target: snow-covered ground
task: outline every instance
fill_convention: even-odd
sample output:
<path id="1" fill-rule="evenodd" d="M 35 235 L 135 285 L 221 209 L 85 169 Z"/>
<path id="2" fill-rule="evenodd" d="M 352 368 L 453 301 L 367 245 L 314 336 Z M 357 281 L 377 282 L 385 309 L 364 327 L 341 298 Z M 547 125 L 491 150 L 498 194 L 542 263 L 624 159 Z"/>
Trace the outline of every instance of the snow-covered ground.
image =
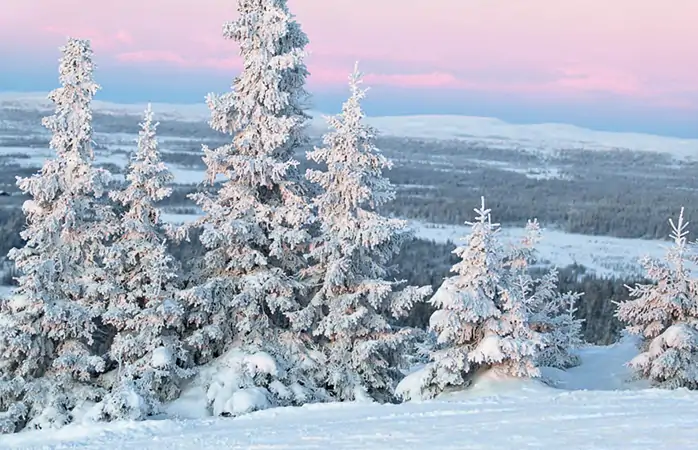
<path id="1" fill-rule="evenodd" d="M 581 351 L 583 365 L 567 372 L 549 371 L 544 375 L 557 380 L 559 388 L 552 388 L 535 381 L 522 382 L 485 377 L 467 391 L 426 402 L 413 402 L 397 405 L 359 404 L 329 404 L 267 410 L 235 418 L 168 419 L 104 424 L 77 424 L 55 431 L 36 431 L 0 436 L 0 449 L 56 449 L 61 448 L 106 449 L 263 449 L 271 450 L 350 449 L 512 449 L 528 448 L 547 449 L 694 449 L 698 440 L 698 393 L 683 390 L 671 391 L 654 390 L 625 381 L 628 373 L 623 365 L 635 352 L 633 341 L 626 340 L 618 344 L 606 347 L 590 347 Z"/>

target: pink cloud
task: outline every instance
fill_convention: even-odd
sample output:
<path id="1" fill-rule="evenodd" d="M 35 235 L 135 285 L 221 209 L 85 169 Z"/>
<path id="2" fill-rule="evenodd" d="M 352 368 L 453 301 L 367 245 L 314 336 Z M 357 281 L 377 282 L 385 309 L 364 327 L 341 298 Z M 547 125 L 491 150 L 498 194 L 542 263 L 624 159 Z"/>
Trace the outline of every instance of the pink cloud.
<path id="1" fill-rule="evenodd" d="M 560 69 L 561 78 L 554 83 L 558 87 L 565 89 L 593 92 L 607 92 L 622 95 L 644 95 L 648 93 L 648 89 L 640 80 L 636 75 L 611 68 L 605 67 L 585 67 L 574 66 Z"/>

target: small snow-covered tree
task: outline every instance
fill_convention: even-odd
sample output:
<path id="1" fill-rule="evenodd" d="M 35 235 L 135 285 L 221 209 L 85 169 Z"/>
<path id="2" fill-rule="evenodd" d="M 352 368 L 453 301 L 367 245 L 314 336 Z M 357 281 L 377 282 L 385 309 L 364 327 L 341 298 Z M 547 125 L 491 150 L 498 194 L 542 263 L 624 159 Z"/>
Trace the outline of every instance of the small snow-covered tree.
<path id="1" fill-rule="evenodd" d="M 103 328 L 99 318 L 104 308 L 104 296 L 110 287 L 102 263 L 105 242 L 114 232 L 114 214 L 103 196 L 110 173 L 93 167 L 91 100 L 99 87 L 93 80 L 92 52 L 89 41 L 71 38 L 62 49 L 59 71 L 61 86 L 49 95 L 55 106 L 55 113 L 42 121 L 53 134 L 49 145 L 56 153 L 56 157 L 45 162 L 39 173 L 27 178 L 18 178 L 18 187 L 31 198 L 23 204 L 28 226 L 20 233 L 26 244 L 23 248 L 10 250 L 9 256 L 21 273 L 16 295 L 0 305 L 0 372 L 0 406 L 4 431 L 13 431 L 26 426 L 37 428 L 63 425 L 71 420 L 71 411 L 87 400 L 97 399 L 103 392 L 94 384 L 95 377 L 106 368 L 101 336 Z"/>
<path id="2" fill-rule="evenodd" d="M 360 103 L 366 92 L 360 86 L 362 80 L 357 68 L 350 77 L 351 98 L 344 104 L 341 114 L 327 118 L 331 131 L 324 136 L 324 148 L 317 148 L 307 154 L 309 159 L 326 166 L 326 170 L 308 170 L 306 177 L 324 190 L 315 200 L 321 231 L 309 255 L 312 265 L 306 274 L 316 288 L 305 317 L 314 334 L 322 337 L 327 356 L 327 386 L 339 400 L 356 400 L 370 398 L 380 400 L 392 400 L 394 386 L 402 376 L 400 371 L 410 335 L 407 330 L 395 330 L 389 323 L 389 314 L 396 318 L 404 316 L 413 304 L 431 293 L 431 286 L 398 288 L 402 282 L 388 280 L 389 271 L 387 265 L 410 235 L 405 221 L 383 217 L 375 209 L 394 198 L 395 192 L 382 170 L 391 168 L 391 164 L 374 144 L 376 130 L 363 122 L 364 115 Z"/>
<path id="3" fill-rule="evenodd" d="M 507 266 L 507 252 L 498 237 L 499 225 L 491 221 L 491 211 L 485 207 L 483 197 L 481 207 L 475 209 L 477 216 L 476 221 L 467 223 L 472 229 L 464 244 L 453 251 L 462 259 L 451 269 L 456 275 L 445 280 L 431 300 L 436 309 L 430 320 L 430 328 L 437 333 L 439 347 L 434 353 L 428 383 L 436 386 L 429 389 L 432 394 L 450 386 L 464 385 L 477 370 L 493 368 L 507 375 L 519 377 L 539 377 L 539 371 L 535 364 L 535 357 L 542 344 L 542 337 L 531 328 L 529 306 L 524 291 L 513 280 Z"/>
<path id="4" fill-rule="evenodd" d="M 553 367 L 561 369 L 572 367 L 579 364 L 579 359 L 575 352 L 583 343 L 581 332 L 583 320 L 575 317 L 576 303 L 583 294 L 574 292 L 558 293 L 558 270 L 553 268 L 549 270 L 539 278 L 534 278 L 530 270 L 537 262 L 537 246 L 541 239 L 541 230 L 538 221 L 528 221 L 524 236 L 520 243 L 512 247 L 508 260 L 509 271 L 518 290 L 525 299 L 531 314 L 528 321 L 534 330 L 541 333 L 544 347 L 537 352 L 536 363 L 538 367 Z"/>
<path id="5" fill-rule="evenodd" d="M 203 228 L 200 239 L 206 251 L 183 296 L 188 310 L 188 326 L 192 331 L 187 338 L 197 362 L 202 363 L 229 351 L 268 354 L 275 363 L 273 368 L 247 378 L 254 387 L 266 390 L 269 404 L 301 403 L 313 398 L 312 387 L 299 367 L 313 362 L 305 352 L 304 334 L 290 330 L 288 314 L 300 308 L 299 299 L 303 286 L 295 277 L 304 264 L 303 252 L 309 238 L 310 207 L 303 191 L 304 181 L 293 158 L 294 152 L 308 141 L 305 130 L 308 117 L 304 110 L 307 93 L 303 87 L 308 73 L 303 59 L 307 38 L 289 11 L 285 0 L 237 0 L 239 19 L 224 26 L 224 37 L 235 40 L 240 46 L 244 69 L 234 81 L 232 92 L 219 96 L 209 95 L 212 129 L 233 136 L 231 143 L 214 149 L 203 147 L 208 179 L 211 183 L 221 181 L 220 187 L 215 194 L 199 193 L 192 197 L 206 215 L 193 225 Z M 293 394 L 281 393 L 279 383 L 297 386 Z M 247 382 L 235 389 L 253 388 Z"/>
<path id="6" fill-rule="evenodd" d="M 647 276 L 654 284 L 639 284 L 633 287 L 628 287 L 632 298 L 619 304 L 616 317 L 627 324 L 627 330 L 633 334 L 640 335 L 643 340 L 642 352 L 628 363 L 634 369 L 638 377 L 645 379 L 660 387 L 698 389 L 698 284 L 692 276 L 688 265 L 696 262 L 689 252 L 687 223 L 684 219 L 683 207 L 677 221 L 670 220 L 671 236 L 674 245 L 668 250 L 665 261 L 658 261 L 646 256 L 642 261 Z"/>
<path id="7" fill-rule="evenodd" d="M 109 302 L 101 320 L 115 329 L 115 335 L 109 353 L 109 358 L 117 364 L 116 372 L 110 394 L 99 404 L 100 413 L 103 417 L 113 419 L 125 418 L 140 419 L 157 411 L 160 402 L 176 398 L 181 380 L 190 375 L 187 353 L 180 339 L 183 328 L 184 311 L 178 300 L 177 264 L 167 250 L 159 210 L 155 204 L 172 194 L 168 185 L 174 178 L 161 160 L 156 135 L 157 123 L 153 123 L 153 114 L 150 105 L 145 113 L 139 134 L 137 150 L 132 159 L 126 179 L 128 184 L 124 190 L 110 192 L 111 198 L 124 209 L 116 239 L 109 249 L 106 264 L 113 288 L 108 298 Z"/>

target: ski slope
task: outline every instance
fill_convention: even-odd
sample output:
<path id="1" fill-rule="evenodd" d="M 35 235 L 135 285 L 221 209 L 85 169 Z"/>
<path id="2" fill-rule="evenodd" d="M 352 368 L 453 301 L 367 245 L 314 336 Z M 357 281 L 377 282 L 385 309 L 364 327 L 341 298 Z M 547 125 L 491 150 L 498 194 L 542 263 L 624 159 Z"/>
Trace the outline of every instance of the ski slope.
<path id="1" fill-rule="evenodd" d="M 626 383 L 627 371 L 623 365 L 635 352 L 633 343 L 627 340 L 610 347 L 589 347 L 581 352 L 583 365 L 566 372 L 550 370 L 543 374 L 556 382 L 557 389 L 532 381 L 524 382 L 485 377 L 470 390 L 429 402 L 415 402 L 398 405 L 355 404 L 330 404 L 268 410 L 236 418 L 185 418 L 104 424 L 77 424 L 55 431 L 37 431 L 0 436 L 0 449 L 65 448 L 98 449 L 264 449 L 268 450 L 355 449 L 368 450 L 377 449 L 521 449 L 526 448 L 549 449 L 694 449 L 698 444 L 698 393 L 644 389 L 643 385 Z"/>

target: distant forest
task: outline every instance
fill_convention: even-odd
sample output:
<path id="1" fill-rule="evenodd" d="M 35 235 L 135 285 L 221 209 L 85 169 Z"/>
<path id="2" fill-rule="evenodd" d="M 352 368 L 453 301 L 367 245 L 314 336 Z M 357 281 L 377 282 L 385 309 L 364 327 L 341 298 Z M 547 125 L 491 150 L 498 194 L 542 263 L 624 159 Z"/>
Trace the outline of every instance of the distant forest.
<path id="1" fill-rule="evenodd" d="M 503 225 L 521 225 L 531 218 L 537 218 L 546 227 L 574 233 L 634 238 L 661 239 L 668 235 L 667 221 L 684 205 L 689 219 L 698 206 L 698 161 L 677 161 L 667 154 L 624 150 L 598 151 L 580 148 L 545 151 L 523 147 L 511 148 L 492 148 L 478 141 L 421 139 L 385 136 L 378 139 L 378 146 L 396 163 L 388 175 L 398 187 L 398 197 L 386 211 L 397 216 L 444 224 L 461 224 L 469 218 L 481 195 L 486 195 L 488 202 Z M 203 122 L 160 119 L 159 133 L 164 160 L 169 164 L 191 168 L 202 168 L 201 144 L 216 145 L 226 142 Z M 38 126 L 42 112 L 2 109 L 0 119 L 12 125 L 0 131 L 0 147 L 44 147 L 48 145 L 48 134 Z M 138 116 L 95 113 L 94 119 L 98 154 L 125 153 L 124 146 L 133 145 L 138 126 Z M 0 184 L 13 191 L 14 176 L 31 170 L 11 163 L 0 177 Z M 167 203 L 173 206 L 188 207 L 187 193 L 198 188 L 193 186 L 184 188 Z M 302 170 L 308 166 L 303 149 L 297 155 Z M 124 169 L 111 164 L 102 164 L 118 174 Z M 321 142 L 317 136 L 310 146 Z M 18 159 L 24 155 L 5 155 Z M 320 135 L 318 130 L 311 130 L 314 136 Z"/>

